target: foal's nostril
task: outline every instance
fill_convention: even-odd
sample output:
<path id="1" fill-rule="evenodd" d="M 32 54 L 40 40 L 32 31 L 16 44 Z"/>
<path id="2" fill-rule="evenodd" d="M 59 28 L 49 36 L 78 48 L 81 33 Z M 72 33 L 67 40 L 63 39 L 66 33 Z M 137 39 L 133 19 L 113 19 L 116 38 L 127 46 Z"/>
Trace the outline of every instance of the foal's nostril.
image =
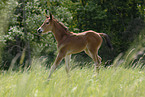
<path id="1" fill-rule="evenodd" d="M 37 30 L 38 33 L 42 33 L 42 30 L 40 29 Z"/>

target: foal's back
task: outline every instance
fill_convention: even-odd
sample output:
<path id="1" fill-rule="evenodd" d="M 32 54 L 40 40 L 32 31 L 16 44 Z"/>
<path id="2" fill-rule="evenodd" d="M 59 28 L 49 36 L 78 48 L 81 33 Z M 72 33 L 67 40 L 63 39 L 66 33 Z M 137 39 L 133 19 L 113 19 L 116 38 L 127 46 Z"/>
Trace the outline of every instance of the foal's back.
<path id="1" fill-rule="evenodd" d="M 71 35 L 66 38 L 64 42 L 63 41 L 61 45 L 63 45 L 63 49 L 67 50 L 69 54 L 79 53 L 80 52 L 86 49 L 86 48 L 90 49 L 94 49 L 94 50 L 98 49 L 101 45 L 102 41 L 102 37 L 96 32 L 92 31 L 84 31 L 86 32 L 78 33 L 79 34 L 71 32 Z"/>

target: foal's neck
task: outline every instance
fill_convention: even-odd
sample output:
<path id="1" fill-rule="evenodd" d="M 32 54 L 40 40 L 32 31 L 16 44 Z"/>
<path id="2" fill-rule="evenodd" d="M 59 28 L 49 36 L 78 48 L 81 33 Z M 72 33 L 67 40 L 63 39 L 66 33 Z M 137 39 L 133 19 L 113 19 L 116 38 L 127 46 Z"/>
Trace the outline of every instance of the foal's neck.
<path id="1" fill-rule="evenodd" d="M 54 26 L 52 31 L 58 44 L 62 41 L 68 36 L 71 34 L 67 32 L 67 29 L 66 31 L 63 27 L 62 28 L 60 24 L 56 23 L 54 23 Z"/>

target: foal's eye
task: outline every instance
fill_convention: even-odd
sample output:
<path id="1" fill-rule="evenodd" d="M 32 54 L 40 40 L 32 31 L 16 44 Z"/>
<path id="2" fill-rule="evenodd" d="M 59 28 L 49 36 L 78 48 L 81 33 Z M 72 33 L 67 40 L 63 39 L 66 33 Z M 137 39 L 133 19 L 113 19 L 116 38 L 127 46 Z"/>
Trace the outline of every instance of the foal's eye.
<path id="1" fill-rule="evenodd" d="M 46 22 L 46 24 L 49 24 L 49 22 Z"/>

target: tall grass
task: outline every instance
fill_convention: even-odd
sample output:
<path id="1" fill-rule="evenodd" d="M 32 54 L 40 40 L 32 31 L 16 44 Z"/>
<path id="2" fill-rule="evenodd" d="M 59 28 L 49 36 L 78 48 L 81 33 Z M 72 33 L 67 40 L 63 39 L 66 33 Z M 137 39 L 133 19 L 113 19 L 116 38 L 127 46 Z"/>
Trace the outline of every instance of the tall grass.
<path id="1" fill-rule="evenodd" d="M 102 67 L 99 74 L 95 77 L 94 74 L 93 68 L 89 68 L 85 67 L 81 69 L 77 67 L 74 69 L 70 71 L 70 76 L 67 75 L 63 66 L 54 72 L 52 76 L 50 81 L 48 83 L 47 78 L 49 73 L 49 69 L 45 67 L 45 62 L 41 62 L 38 60 L 33 60 L 31 68 L 23 70 L 24 69 L 19 69 L 19 71 L 13 71 L 9 72 L 5 71 L 1 71 L 0 76 L 0 97 L 145 97 L 145 92 L 144 94 L 145 86 L 145 71 L 137 68 L 135 69 L 131 69 L 133 68 L 126 69 L 122 67 L 110 67 L 106 68 Z M 74 61 L 72 64 L 77 65 Z"/>

